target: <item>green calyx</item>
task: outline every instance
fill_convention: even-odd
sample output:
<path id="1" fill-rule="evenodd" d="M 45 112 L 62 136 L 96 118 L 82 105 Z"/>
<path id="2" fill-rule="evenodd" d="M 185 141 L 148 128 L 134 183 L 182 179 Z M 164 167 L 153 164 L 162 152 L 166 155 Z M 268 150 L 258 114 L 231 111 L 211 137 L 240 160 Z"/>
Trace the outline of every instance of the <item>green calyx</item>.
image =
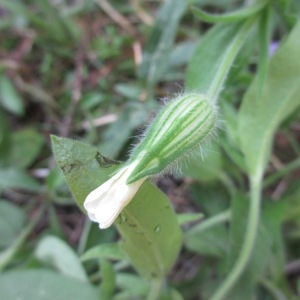
<path id="1" fill-rule="evenodd" d="M 166 105 L 157 116 L 146 132 L 141 141 L 133 151 L 129 162 L 138 161 L 138 163 L 128 178 L 127 184 L 132 183 L 144 177 L 158 174 L 184 156 L 188 154 L 210 136 L 214 131 L 217 121 L 217 111 L 215 106 L 208 100 L 206 95 L 194 93 L 190 93 L 181 95 Z"/>

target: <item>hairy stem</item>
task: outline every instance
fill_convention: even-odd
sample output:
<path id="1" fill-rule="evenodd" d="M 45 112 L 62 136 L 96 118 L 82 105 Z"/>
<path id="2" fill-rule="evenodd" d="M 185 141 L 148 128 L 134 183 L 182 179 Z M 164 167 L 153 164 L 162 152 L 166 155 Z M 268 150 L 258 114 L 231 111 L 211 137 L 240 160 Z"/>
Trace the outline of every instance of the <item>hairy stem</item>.
<path id="1" fill-rule="evenodd" d="M 227 277 L 221 286 L 211 298 L 211 300 L 217 300 L 226 299 L 225 297 L 230 290 L 234 285 L 245 269 L 249 260 L 250 259 L 255 242 L 257 234 L 259 222 L 260 210 L 261 181 L 262 176 L 259 172 L 259 174 L 250 178 L 250 208 L 249 212 L 247 228 L 243 245 L 239 256 L 232 270 Z"/>

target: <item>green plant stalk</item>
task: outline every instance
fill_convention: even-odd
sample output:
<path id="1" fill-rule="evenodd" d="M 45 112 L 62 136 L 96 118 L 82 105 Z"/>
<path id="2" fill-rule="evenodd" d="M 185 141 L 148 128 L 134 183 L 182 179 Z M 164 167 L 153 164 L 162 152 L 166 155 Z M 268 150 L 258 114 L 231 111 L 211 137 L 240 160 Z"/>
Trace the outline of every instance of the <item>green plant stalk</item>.
<path id="1" fill-rule="evenodd" d="M 224 53 L 224 58 L 221 62 L 217 72 L 213 79 L 207 92 L 207 95 L 216 101 L 222 89 L 228 73 L 232 65 L 235 58 L 244 42 L 248 32 L 251 28 L 253 24 L 257 17 L 253 17 L 246 21 L 244 23 L 232 42 L 229 46 L 225 54 Z"/>
<path id="2" fill-rule="evenodd" d="M 225 222 L 230 221 L 231 217 L 231 213 L 230 210 L 226 210 L 209 218 L 204 220 L 198 225 L 188 232 L 193 233 L 198 233 L 206 230 L 210 228 Z"/>
<path id="3" fill-rule="evenodd" d="M 256 238 L 259 223 L 260 207 L 261 184 L 262 176 L 262 172 L 260 171 L 250 177 L 250 207 L 247 228 L 244 242 L 240 254 L 231 271 L 221 286 L 211 298 L 211 300 L 219 300 L 224 299 L 227 294 L 234 285 L 244 270 L 251 256 Z M 244 41 L 247 34 L 257 17 L 253 17 L 245 22 L 231 44 L 230 45 L 227 50 L 223 60 L 213 81 L 210 86 L 208 93 L 213 99 L 217 99 L 231 65 Z"/>
<path id="4" fill-rule="evenodd" d="M 297 156 L 300 156 L 300 147 L 299 147 L 297 139 L 296 139 L 292 133 L 287 130 L 283 130 L 283 132 L 287 138 L 289 142 L 291 147 Z"/>
<path id="5" fill-rule="evenodd" d="M 106 300 L 108 300 L 112 299 L 112 296 L 114 292 L 116 283 L 115 273 L 112 264 L 107 259 L 103 258 L 99 259 L 101 275 L 102 279 L 100 287 L 100 291 L 101 299 Z"/>
<path id="6" fill-rule="evenodd" d="M 265 188 L 269 186 L 275 182 L 282 177 L 299 168 L 300 166 L 300 157 L 299 157 L 282 168 L 276 172 L 271 175 L 264 181 L 263 186 Z"/>
<path id="7" fill-rule="evenodd" d="M 22 232 L 16 239 L 12 245 L 1 253 L 0 256 L 0 272 L 7 266 L 16 254 L 25 241 L 28 236 L 34 228 L 41 218 L 45 210 L 44 206 L 34 217 L 27 226 Z"/>
<path id="8" fill-rule="evenodd" d="M 151 282 L 150 289 L 148 294 L 146 300 L 155 300 L 159 299 L 160 292 L 163 281 L 163 279 L 161 278 L 153 278 Z"/>
<path id="9" fill-rule="evenodd" d="M 255 175 L 250 177 L 250 208 L 249 212 L 247 228 L 245 237 L 240 254 L 232 270 L 227 277 L 221 286 L 211 298 L 211 300 L 219 300 L 224 299 L 227 294 L 234 285 L 238 279 L 245 269 L 250 258 L 252 253 L 256 238 L 259 224 L 260 212 L 261 184 L 262 178 L 262 172 L 259 172 Z"/>
<path id="10" fill-rule="evenodd" d="M 91 229 L 92 223 L 88 220 L 90 219 L 86 218 L 83 229 L 79 242 L 79 243 L 77 251 L 78 254 L 81 255 L 84 253 L 87 243 L 89 234 Z"/>
<path id="11" fill-rule="evenodd" d="M 287 298 L 279 288 L 271 281 L 267 279 L 263 278 L 262 277 L 259 281 L 260 284 L 268 291 L 270 295 L 272 295 L 275 300 L 287 300 Z"/>
<path id="12" fill-rule="evenodd" d="M 252 15 L 257 13 L 267 4 L 267 0 L 265 0 L 252 4 L 254 5 L 249 5 L 244 8 L 229 13 L 221 14 L 211 14 L 201 10 L 196 7 L 192 7 L 192 9 L 196 16 L 197 16 L 202 20 L 209 23 L 216 23 L 221 22 L 226 23 L 230 23 L 242 20 L 243 19 L 251 17 Z"/>

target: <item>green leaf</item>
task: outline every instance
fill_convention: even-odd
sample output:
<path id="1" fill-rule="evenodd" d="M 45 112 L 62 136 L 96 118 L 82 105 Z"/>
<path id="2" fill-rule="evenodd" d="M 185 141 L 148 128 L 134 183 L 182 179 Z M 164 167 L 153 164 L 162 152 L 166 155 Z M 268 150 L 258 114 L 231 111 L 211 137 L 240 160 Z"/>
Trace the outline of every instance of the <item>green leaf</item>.
<path id="1" fill-rule="evenodd" d="M 283 45 L 277 50 L 276 54 L 272 57 L 263 87 L 262 93 L 258 93 L 261 83 L 256 78 L 244 97 L 239 115 L 239 132 L 241 148 L 245 156 L 248 172 L 251 175 L 261 174 L 267 163 L 271 148 L 274 134 L 277 128 L 282 121 L 300 105 L 300 62 L 298 58 L 300 50 L 300 42 L 299 38 L 300 32 L 300 22 L 299 20 L 290 35 Z"/>
<path id="2" fill-rule="evenodd" d="M 180 225 L 183 225 L 187 223 L 198 221 L 204 218 L 204 214 L 200 213 L 184 213 L 182 214 L 177 214 L 177 218 Z"/>
<path id="3" fill-rule="evenodd" d="M 247 267 L 238 280 L 235 286 L 228 295 L 228 299 L 239 300 L 242 292 L 245 299 L 253 299 L 255 286 L 269 264 L 273 269 L 278 268 L 276 265 L 282 265 L 282 249 L 278 248 L 280 241 L 280 225 L 284 211 L 282 205 L 277 203 L 268 203 L 263 212 L 254 249 Z M 232 199 L 231 212 L 230 243 L 230 247 L 228 263 L 228 268 L 229 270 L 236 260 L 236 258 L 240 252 L 241 245 L 244 241 L 244 237 L 247 224 L 247 217 L 249 209 L 249 201 L 243 194 L 238 194 Z M 280 271 L 283 271 L 282 267 Z"/>
<path id="4" fill-rule="evenodd" d="M 100 258 L 101 277 L 102 277 L 100 289 L 101 293 L 101 299 L 105 300 L 109 300 L 111 299 L 115 289 L 115 283 L 116 279 L 115 276 L 115 272 L 112 264 L 107 260 L 102 258 L 101 260 Z"/>
<path id="5" fill-rule="evenodd" d="M 243 43 L 254 20 L 249 20 L 242 24 L 219 24 L 214 26 L 201 40 L 192 57 L 188 65 L 185 84 L 188 91 L 197 91 L 202 93 L 206 93 L 214 98 L 217 98 L 220 91 L 233 62 L 235 57 Z M 215 101 L 216 99 L 211 99 Z"/>
<path id="6" fill-rule="evenodd" d="M 220 152 L 220 148 L 215 142 L 214 145 L 209 147 L 206 147 L 203 154 L 199 151 L 196 153 L 192 153 L 191 157 L 183 165 L 182 163 L 181 169 L 183 174 L 197 180 L 204 181 L 210 181 L 215 180 L 220 178 L 222 170 L 222 158 Z"/>
<path id="7" fill-rule="evenodd" d="M 14 188 L 35 191 L 39 190 L 40 186 L 38 182 L 33 179 L 22 170 L 11 168 L 2 168 L 4 169 L 0 169 L 0 190 L 3 189 L 10 189 Z"/>
<path id="8" fill-rule="evenodd" d="M 250 6 L 237 10 L 233 12 L 222 14 L 210 14 L 203 11 L 195 7 L 193 8 L 192 9 L 196 16 L 203 21 L 211 23 L 219 22 L 226 23 L 230 23 L 243 20 L 243 19 L 251 17 L 254 14 L 258 13 L 266 5 L 268 1 L 264 0 L 266 1 L 260 1 Z"/>
<path id="9" fill-rule="evenodd" d="M 169 272 L 176 259 L 181 247 L 181 230 L 178 223 L 177 218 L 166 196 L 149 182 L 145 182 L 141 187 L 134 198 L 124 210 L 117 224 L 118 229 L 123 238 L 121 242 L 121 246 L 124 250 L 137 270 L 146 278 L 157 277 L 163 277 Z"/>
<path id="10" fill-rule="evenodd" d="M 277 279 L 284 276 L 284 269 L 286 265 L 286 251 L 283 239 L 284 235 L 282 231 L 282 225 L 285 215 L 287 204 L 284 200 L 275 202 L 268 199 L 265 200 L 269 200 L 264 203 L 263 208 L 263 212 L 262 216 L 263 224 L 267 231 L 268 238 L 271 242 L 271 248 L 272 252 L 269 266 L 268 266 L 275 279 Z"/>
<path id="11" fill-rule="evenodd" d="M 257 81 L 260 82 L 260 87 L 257 87 L 259 92 L 261 92 L 263 88 L 266 78 L 268 70 L 269 65 L 270 53 L 270 46 L 272 42 L 271 18 L 270 9 L 269 7 L 266 7 L 262 12 L 260 16 L 258 31 L 259 50 L 258 69 L 257 74 L 256 72 Z"/>
<path id="12" fill-rule="evenodd" d="M 241 170 L 245 171 L 246 168 L 244 158 L 238 146 L 239 145 L 238 118 L 238 114 L 236 110 L 233 105 L 223 101 L 221 104 L 222 116 L 224 120 L 224 125 L 226 126 L 225 135 L 221 135 L 221 143 L 222 147 L 226 154 Z"/>
<path id="13" fill-rule="evenodd" d="M 7 201 L 1 199 L 0 202 L 0 249 L 3 247 L 8 247 L 14 240 L 18 235 L 18 233 L 22 230 L 26 220 L 26 216 L 23 210 L 19 207 Z"/>
<path id="14" fill-rule="evenodd" d="M 237 194 L 232 200 L 231 207 L 231 217 L 230 240 L 230 246 L 229 265 L 233 265 L 240 251 L 241 247 L 241 243 L 243 243 L 247 224 L 247 219 L 249 208 L 249 201 L 245 196 L 241 194 Z M 270 238 L 266 230 L 262 224 L 261 224 L 256 242 L 252 256 L 252 262 L 248 264 L 248 272 L 252 269 L 252 278 L 252 282 L 261 273 L 263 268 L 268 261 L 269 256 L 270 252 Z M 261 255 L 264 253 L 266 255 Z"/>
<path id="15" fill-rule="evenodd" d="M 184 238 L 184 243 L 187 248 L 191 251 L 204 255 L 209 256 L 223 257 L 227 253 L 228 249 L 228 234 L 226 229 L 223 224 L 218 224 L 218 225 L 203 229 L 199 226 L 193 227 L 185 233 Z"/>
<path id="16" fill-rule="evenodd" d="M 139 85 L 135 84 L 125 83 L 127 84 L 121 83 L 117 83 L 119 84 L 116 84 L 114 88 L 115 88 L 116 92 L 117 92 L 121 95 L 129 100 L 139 100 L 140 96 L 141 95 L 143 91 L 141 87 Z"/>
<path id="17" fill-rule="evenodd" d="M 296 221 L 300 220 L 300 188 L 298 187 L 293 191 L 292 191 L 282 199 L 286 204 L 285 212 L 284 216 L 284 220 L 285 222 L 290 221 Z"/>
<path id="18" fill-rule="evenodd" d="M 39 243 L 35 251 L 35 256 L 40 260 L 47 264 L 49 264 L 59 270 L 62 274 L 87 282 L 88 280 L 84 269 L 80 262 L 78 257 L 74 251 L 67 243 L 55 236 L 45 236 Z"/>
<path id="19" fill-rule="evenodd" d="M 22 247 L 28 236 L 32 231 L 41 218 L 44 212 L 44 209 L 40 209 L 23 229 L 14 240 L 9 247 L 2 251 L 1 250 L 0 257 L 0 272 L 11 262 L 16 254 L 20 249 Z"/>
<path id="20" fill-rule="evenodd" d="M 31 165 L 34 161 L 40 152 L 44 144 L 44 137 L 35 130 L 31 128 L 26 128 L 15 132 L 12 136 L 12 152 L 10 158 L 10 164 L 16 167 L 21 168 L 25 168 Z"/>
<path id="21" fill-rule="evenodd" d="M 64 176 L 62 170 L 57 167 L 53 167 L 55 168 L 51 169 L 46 179 L 47 186 L 50 191 L 53 191 L 58 188 L 63 184 L 65 183 L 64 178 Z"/>
<path id="22" fill-rule="evenodd" d="M 134 299 L 137 297 L 142 297 L 144 298 L 147 293 L 149 286 L 148 282 L 142 278 L 132 274 L 122 273 L 118 273 L 116 277 L 116 283 L 117 287 L 122 291 L 116 295 L 115 295 L 114 299 L 117 300 L 121 300 Z"/>
<path id="23" fill-rule="evenodd" d="M 201 211 L 206 215 L 204 216 L 210 216 L 215 215 L 224 211 L 228 208 L 228 203 L 229 197 L 224 188 L 221 184 L 217 182 L 206 184 L 201 184 L 195 183 L 190 186 L 191 192 L 193 199 L 198 206 L 201 207 Z"/>
<path id="24" fill-rule="evenodd" d="M 194 252 L 204 255 L 222 257 L 227 253 L 228 249 L 228 232 L 223 223 L 230 219 L 230 215 L 228 211 L 226 211 L 211 217 L 203 220 L 203 221 L 187 230 L 184 235 L 184 242 L 187 248 Z"/>
<path id="25" fill-rule="evenodd" d="M 23 115 L 24 111 L 24 106 L 22 100 L 19 95 L 17 91 L 11 82 L 5 75 L 1 74 L 0 75 L 0 102 L 3 108 L 4 108 L 9 112 L 13 113 L 17 115 Z"/>
<path id="26" fill-rule="evenodd" d="M 14 2 L 11 2 L 7 0 L 2 0 L 1 2 L 1 6 L 2 6 L 7 10 L 17 15 L 25 15 L 26 10 L 25 5 L 24 5 L 18 1 Z"/>
<path id="27" fill-rule="evenodd" d="M 121 245 L 134 266 L 143 276 L 150 278 L 154 276 L 162 277 L 169 271 L 176 259 L 181 247 L 181 231 L 175 214 L 168 200 L 162 192 L 155 187 L 149 182 L 145 182 L 130 203 L 123 211 L 116 224 L 119 231 L 122 237 Z M 77 203 L 81 208 L 86 197 L 90 192 L 101 184 L 105 182 L 116 168 L 112 161 L 102 156 L 95 148 L 77 141 L 52 136 L 53 150 L 57 162 L 62 169 L 67 182 L 72 192 Z"/>
<path id="28" fill-rule="evenodd" d="M 175 68 L 186 64 L 189 60 L 196 48 L 196 42 L 192 41 L 185 41 L 174 45 L 173 50 L 172 48 L 168 59 L 168 68 Z M 171 72 L 175 72 L 173 71 L 175 70 L 171 69 Z"/>
<path id="29" fill-rule="evenodd" d="M 116 228 L 113 226 L 107 229 L 108 230 L 103 230 L 99 231 L 99 225 L 96 223 L 92 222 L 91 223 L 89 219 L 86 219 L 85 225 L 81 237 L 80 244 L 78 250 L 78 251 L 81 255 L 86 251 L 95 247 L 100 244 L 104 244 L 111 243 L 111 241 L 115 240 L 116 236 Z"/>
<path id="30" fill-rule="evenodd" d="M 113 164 L 113 162 L 100 154 L 97 149 L 81 142 L 69 139 L 52 136 L 52 145 L 55 158 L 58 165 L 62 170 L 67 183 L 79 207 L 83 210 L 83 204 L 87 196 L 90 192 L 108 179 L 109 175 L 115 170 L 117 166 Z"/>
<path id="31" fill-rule="evenodd" d="M 181 0 L 166 0 L 159 11 L 153 28 L 152 29 L 143 53 L 143 60 L 138 71 L 139 77 L 146 81 L 149 86 L 155 85 L 163 75 L 168 64 L 168 60 L 175 37 L 180 19 L 186 8 L 186 2 Z"/>
<path id="32" fill-rule="evenodd" d="M 184 300 L 184 299 L 180 293 L 176 290 L 171 288 L 166 288 L 168 289 L 163 290 L 160 296 L 160 300 Z"/>
<path id="33" fill-rule="evenodd" d="M 144 125 L 145 121 L 148 117 L 148 113 L 145 109 L 145 106 L 140 103 L 131 103 L 123 108 L 122 112 L 119 117 L 117 121 L 112 124 L 104 131 L 103 136 L 101 143 L 101 152 L 104 155 L 108 155 L 113 158 L 117 157 L 125 143 L 127 143 L 129 138 L 132 134 L 133 130 L 139 126 Z"/>
<path id="34" fill-rule="evenodd" d="M 66 16 L 63 16 L 62 11 L 56 8 L 53 4 L 46 0 L 42 0 L 38 1 L 34 1 L 39 10 L 40 14 L 39 13 L 39 18 L 34 17 L 34 14 L 30 15 L 31 21 L 46 33 L 42 38 L 49 38 L 49 37 L 55 41 L 62 43 L 68 43 L 71 41 L 76 42 L 79 35 L 79 29 L 74 22 L 70 21 L 72 20 Z"/>
<path id="35" fill-rule="evenodd" d="M 127 260 L 127 258 L 124 254 L 124 253 L 120 248 L 119 244 L 115 243 L 111 243 L 107 244 L 102 244 L 94 247 L 85 252 L 81 257 L 81 261 L 85 262 L 86 261 L 93 259 L 105 258 L 117 260 Z"/>
<path id="36" fill-rule="evenodd" d="M 82 95 L 82 98 L 79 104 L 81 108 L 86 110 L 90 110 L 96 107 L 100 107 L 99 106 L 105 99 L 105 98 L 104 94 L 100 93 L 98 92 L 100 91 L 93 91 L 95 92 L 86 93 Z"/>
<path id="37" fill-rule="evenodd" d="M 68 299 L 77 300 L 99 300 L 99 297 L 96 288 L 79 280 L 72 278 L 47 270 L 21 270 L 17 271 L 13 271 L 5 273 L 0 276 L 0 299 L 37 300 L 64 300 Z"/>
<path id="38" fill-rule="evenodd" d="M 238 133 L 238 115 L 237 111 L 234 106 L 230 103 L 223 101 L 224 102 L 220 103 L 222 112 L 222 116 L 224 120 L 224 124 L 226 127 L 226 142 L 229 144 L 236 146 L 238 145 L 239 138 Z"/>
<path id="39" fill-rule="evenodd" d="M 11 146 L 11 134 L 8 121 L 4 113 L 0 107 L 0 165 L 6 165 L 8 158 L 10 154 Z"/>
<path id="40" fill-rule="evenodd" d="M 272 3 L 274 8 L 276 9 L 276 13 L 284 20 L 289 27 L 291 27 L 296 23 L 299 18 L 300 8 L 299 1 L 295 0 L 289 1 L 291 0 L 278 0 Z"/>

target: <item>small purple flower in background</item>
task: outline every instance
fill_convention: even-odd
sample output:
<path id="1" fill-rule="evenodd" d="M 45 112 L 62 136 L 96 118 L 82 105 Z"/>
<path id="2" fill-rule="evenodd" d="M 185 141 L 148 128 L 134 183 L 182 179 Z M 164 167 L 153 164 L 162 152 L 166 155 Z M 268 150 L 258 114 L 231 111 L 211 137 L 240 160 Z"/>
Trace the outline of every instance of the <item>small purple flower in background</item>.
<path id="1" fill-rule="evenodd" d="M 273 41 L 269 46 L 269 55 L 272 56 L 274 55 L 277 50 L 277 49 L 279 45 L 279 43 L 275 41 Z"/>

